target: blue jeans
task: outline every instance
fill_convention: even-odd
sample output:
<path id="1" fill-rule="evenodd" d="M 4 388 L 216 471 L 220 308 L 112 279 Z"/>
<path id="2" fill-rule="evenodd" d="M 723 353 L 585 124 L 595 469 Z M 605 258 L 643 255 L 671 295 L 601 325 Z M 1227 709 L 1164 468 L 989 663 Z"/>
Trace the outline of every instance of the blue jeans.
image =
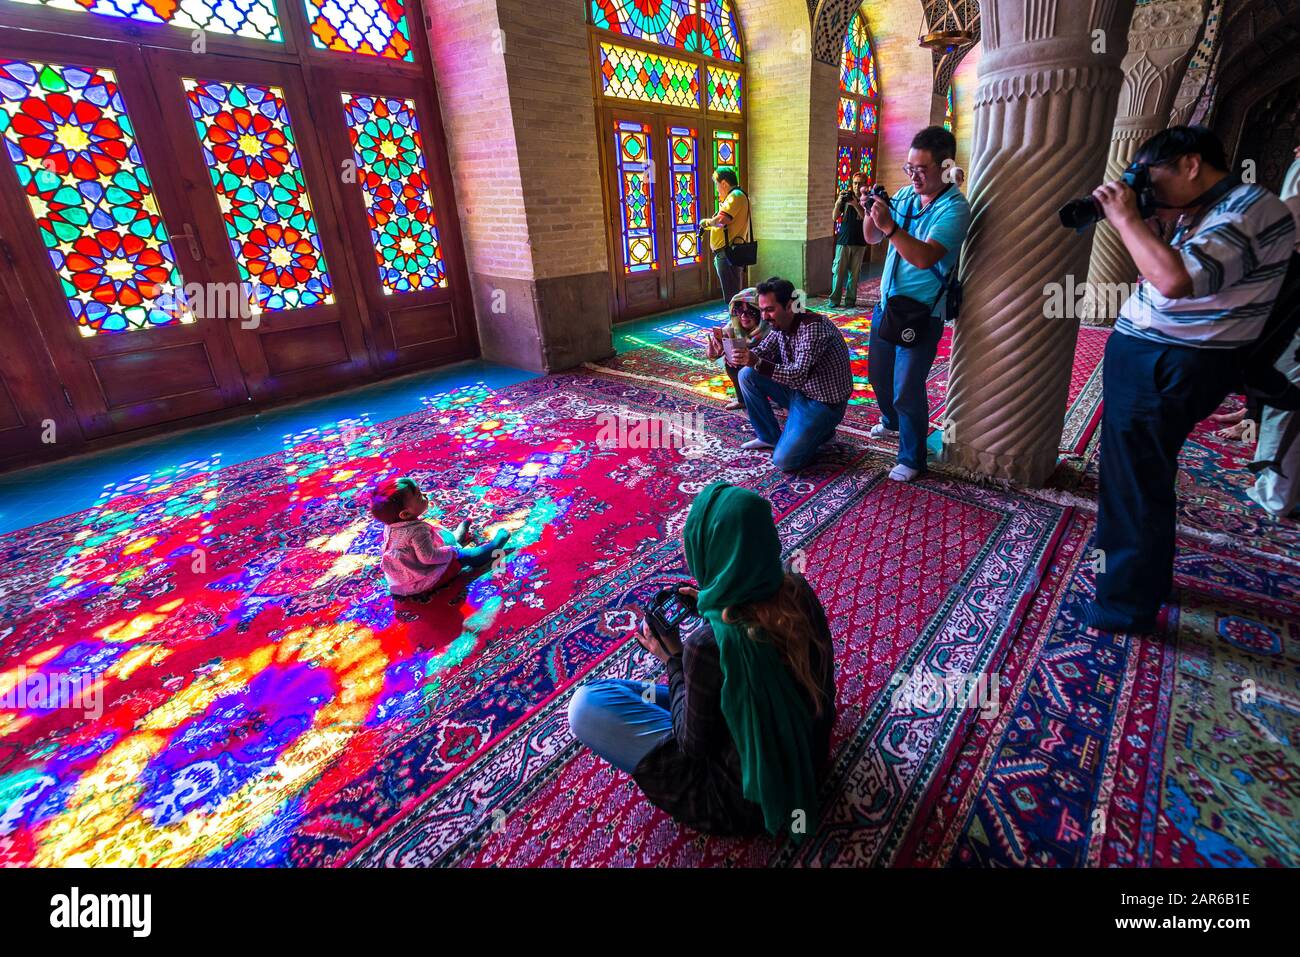
<path id="1" fill-rule="evenodd" d="M 773 463 L 785 472 L 796 472 L 812 459 L 820 446 L 831 440 L 846 411 L 847 402 L 831 405 L 810 399 L 798 391 L 782 385 L 748 367 L 740 370 L 739 384 L 745 408 L 757 438 L 774 446 Z M 790 411 L 783 433 L 780 427 L 770 402 Z"/>
<path id="2" fill-rule="evenodd" d="M 929 410 L 926 384 L 943 332 L 943 323 L 933 316 L 928 334 L 911 347 L 899 347 L 882 339 L 878 333 L 883 314 L 883 303 L 877 305 L 873 313 L 868 349 L 868 377 L 877 399 L 884 427 L 899 432 L 899 463 L 922 472 L 926 471 L 927 453 L 926 441 L 929 431 Z"/>
<path id="3" fill-rule="evenodd" d="M 624 680 L 600 680 L 578 687 L 570 701 L 568 712 L 569 725 L 576 738 L 609 763 L 630 774 L 641 760 L 673 728 L 668 687 Z M 653 688 L 653 703 L 647 702 L 644 697 L 649 686 Z"/>

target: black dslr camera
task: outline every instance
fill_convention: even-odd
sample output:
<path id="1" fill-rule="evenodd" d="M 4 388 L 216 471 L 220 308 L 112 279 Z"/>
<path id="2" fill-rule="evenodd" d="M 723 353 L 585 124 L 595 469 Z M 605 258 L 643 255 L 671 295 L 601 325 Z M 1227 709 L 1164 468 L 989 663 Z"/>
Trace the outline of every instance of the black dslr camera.
<path id="1" fill-rule="evenodd" d="M 887 205 L 891 204 L 888 189 L 879 184 L 877 184 L 870 188 L 870 194 L 867 202 L 864 206 L 864 212 L 869 213 L 873 205 L 877 200 L 882 201 Z"/>
<path id="2" fill-rule="evenodd" d="M 1154 194 L 1148 164 L 1134 161 L 1122 173 L 1120 180 L 1137 194 L 1137 205 L 1139 216 L 1144 220 L 1151 217 L 1160 206 Z M 1057 212 L 1063 226 L 1081 231 L 1106 217 L 1100 204 L 1090 195 L 1067 203 Z"/>
<path id="3" fill-rule="evenodd" d="M 661 640 L 668 638 L 680 641 L 683 635 L 692 633 L 703 621 L 692 601 L 679 593 L 680 584 L 660 589 L 646 612 L 646 619 L 652 633 Z"/>

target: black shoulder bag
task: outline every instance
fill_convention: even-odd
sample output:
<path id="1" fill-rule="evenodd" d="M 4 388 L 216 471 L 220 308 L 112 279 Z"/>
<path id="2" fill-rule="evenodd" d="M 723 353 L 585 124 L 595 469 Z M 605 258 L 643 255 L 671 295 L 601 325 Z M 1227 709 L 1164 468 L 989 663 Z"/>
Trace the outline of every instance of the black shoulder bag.
<path id="1" fill-rule="evenodd" d="M 886 299 L 884 313 L 880 321 L 879 335 L 885 341 L 898 346 L 909 348 L 924 340 L 934 318 L 931 313 L 948 291 L 950 283 L 957 270 L 955 266 L 943 280 L 938 294 L 929 305 L 909 296 L 891 295 Z M 943 276 L 936 263 L 930 271 Z M 909 210 L 903 225 L 911 222 L 912 214 Z M 951 183 L 944 192 L 951 188 Z"/>
<path id="2" fill-rule="evenodd" d="M 753 239 L 753 207 L 748 194 L 741 191 L 741 195 L 745 197 L 748 209 L 747 230 L 747 240 L 743 242 L 730 242 L 725 248 L 727 261 L 734 267 L 743 268 L 754 266 L 757 261 L 758 244 Z"/>

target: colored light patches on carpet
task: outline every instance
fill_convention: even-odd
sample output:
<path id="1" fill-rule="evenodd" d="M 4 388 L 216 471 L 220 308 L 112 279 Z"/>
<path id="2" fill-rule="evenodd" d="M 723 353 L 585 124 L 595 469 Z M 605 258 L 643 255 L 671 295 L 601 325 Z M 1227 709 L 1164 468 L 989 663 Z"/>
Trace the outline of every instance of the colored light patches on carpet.
<path id="1" fill-rule="evenodd" d="M 282 89 L 272 86 L 183 79 L 187 101 L 242 281 L 251 287 L 253 313 L 296 309 L 333 303 L 335 298 Z"/>
<path id="2" fill-rule="evenodd" d="M 114 71 L 103 68 L 0 59 L 0 133 L 80 335 L 85 337 L 195 321 L 169 290 L 184 286 Z"/>
<path id="3" fill-rule="evenodd" d="M 191 461 L 105 486 L 94 506 L 80 515 L 80 525 L 48 585 L 59 601 L 125 586 L 150 575 L 151 569 L 164 563 L 190 560 L 186 557 L 210 528 L 201 520 L 212 511 L 221 491 L 216 476 L 221 465 L 219 455 L 208 459 Z M 177 537 L 176 531 L 183 528 L 185 533 Z"/>
<path id="4" fill-rule="evenodd" d="M 282 43 L 283 36 L 273 0 L 185 0 L 184 4 L 169 0 L 10 0 L 10 2 L 41 6 L 52 9 L 84 12 L 145 23 L 166 24 L 188 30 L 199 30 Z"/>
<path id="5" fill-rule="evenodd" d="M 584 593 L 597 569 L 616 567 L 689 503 L 670 467 L 685 460 L 676 449 L 637 453 L 653 473 L 632 486 L 622 476 L 631 453 L 599 447 L 597 415 L 620 407 L 619 398 L 555 391 L 549 379 L 496 393 L 480 382 L 427 398 L 422 410 L 380 423 L 363 412 L 287 433 L 279 452 L 224 468 L 216 457 L 128 478 L 105 489 L 96 508 L 0 539 L 0 863 L 127 865 L 311 863 L 326 845 L 348 847 L 372 826 L 338 803 L 365 791 L 367 807 L 384 808 L 451 770 L 527 711 L 542 687 L 575 666 L 543 649 L 565 619 L 555 612 Z M 378 569 L 384 528 L 369 517 L 364 491 L 382 475 L 410 475 L 431 497 L 430 519 L 447 528 L 468 517 L 477 542 L 505 528 L 512 538 L 490 564 L 420 601 L 393 600 Z M 34 692 L 74 685 L 82 708 Z M 526 651 L 547 663 L 526 675 L 509 675 Z M 418 760 L 396 756 L 414 740 L 429 747 Z"/>

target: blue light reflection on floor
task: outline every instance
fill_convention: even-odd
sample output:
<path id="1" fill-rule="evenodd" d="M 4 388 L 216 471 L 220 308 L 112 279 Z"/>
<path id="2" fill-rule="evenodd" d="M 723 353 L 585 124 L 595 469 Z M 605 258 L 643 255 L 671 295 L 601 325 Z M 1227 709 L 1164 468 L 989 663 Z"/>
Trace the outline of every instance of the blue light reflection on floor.
<path id="1" fill-rule="evenodd" d="M 0 476 L 0 535 L 93 507 L 105 485 L 197 460 L 217 460 L 224 467 L 284 450 L 284 437 L 364 414 L 377 423 L 422 409 L 421 399 L 478 381 L 497 389 L 536 377 L 534 373 L 484 361 L 469 361 L 421 374 L 411 375 L 198 428 L 163 435 L 148 440 Z M 682 309 L 614 327 L 614 347 L 619 352 L 671 336 L 673 327 L 685 323 L 705 327 L 721 322 L 720 302 Z"/>

